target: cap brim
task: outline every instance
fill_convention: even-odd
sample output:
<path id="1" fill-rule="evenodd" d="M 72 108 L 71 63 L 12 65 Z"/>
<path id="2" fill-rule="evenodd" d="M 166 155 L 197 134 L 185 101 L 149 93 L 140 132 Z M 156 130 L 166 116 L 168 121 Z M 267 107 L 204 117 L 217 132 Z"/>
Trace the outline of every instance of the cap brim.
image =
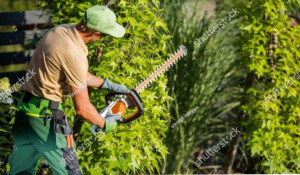
<path id="1" fill-rule="evenodd" d="M 116 24 L 115 28 L 111 30 L 110 30 L 106 33 L 114 37 L 119 38 L 124 36 L 125 34 L 125 29 L 122 25 L 118 24 Z"/>

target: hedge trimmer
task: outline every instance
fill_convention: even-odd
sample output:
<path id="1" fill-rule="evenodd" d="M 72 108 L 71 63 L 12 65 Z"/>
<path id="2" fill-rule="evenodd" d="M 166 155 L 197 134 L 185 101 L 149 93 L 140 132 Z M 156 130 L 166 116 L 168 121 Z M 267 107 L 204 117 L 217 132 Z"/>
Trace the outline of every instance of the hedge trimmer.
<path id="1" fill-rule="evenodd" d="M 187 55 L 187 50 L 185 46 L 181 45 L 178 51 L 174 54 L 159 67 L 147 78 L 143 81 L 138 84 L 135 89 L 133 89 L 128 93 L 127 94 L 121 93 L 110 93 L 105 96 L 105 99 L 108 106 L 105 110 L 100 113 L 100 115 L 105 117 L 108 113 L 115 114 L 119 114 L 123 117 L 118 121 L 121 123 L 127 123 L 132 121 L 140 117 L 144 113 L 144 109 L 142 103 L 142 101 L 139 95 L 139 93 L 143 91 L 144 89 L 145 88 L 149 86 L 151 82 L 157 78 L 160 74 L 164 72 L 174 64 L 182 57 Z M 127 108 L 132 109 L 137 108 L 137 110 L 133 113 L 127 116 L 123 116 L 126 111 Z M 98 128 L 95 124 L 92 127 L 92 133 L 94 133 L 98 132 Z"/>

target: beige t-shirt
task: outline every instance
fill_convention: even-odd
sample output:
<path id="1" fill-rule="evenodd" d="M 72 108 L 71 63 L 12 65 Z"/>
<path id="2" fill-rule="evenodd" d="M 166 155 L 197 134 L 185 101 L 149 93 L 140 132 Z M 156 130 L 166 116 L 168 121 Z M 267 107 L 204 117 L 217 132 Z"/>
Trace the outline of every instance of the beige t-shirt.
<path id="1" fill-rule="evenodd" d="M 69 85 L 78 88 L 85 86 L 88 69 L 88 61 L 87 59 L 88 51 L 87 47 L 73 24 L 73 26 L 62 24 L 50 30 L 40 41 L 29 64 L 28 70 L 33 71 L 35 74 L 28 80 L 25 83 L 22 87 L 22 89 L 31 93 L 36 96 L 55 101 L 63 102 L 63 95 L 70 93 Z"/>

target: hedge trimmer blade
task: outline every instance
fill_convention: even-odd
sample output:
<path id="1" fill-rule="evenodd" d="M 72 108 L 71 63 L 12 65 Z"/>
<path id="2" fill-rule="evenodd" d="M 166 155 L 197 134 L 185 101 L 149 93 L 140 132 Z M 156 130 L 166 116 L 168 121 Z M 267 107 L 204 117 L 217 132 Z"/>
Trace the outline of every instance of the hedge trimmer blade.
<path id="1" fill-rule="evenodd" d="M 106 95 L 105 98 L 106 102 L 109 106 L 103 110 L 100 115 L 105 117 L 109 113 L 110 115 L 114 115 L 118 114 L 122 116 L 118 121 L 121 123 L 127 123 L 132 121 L 138 118 L 143 115 L 144 111 L 143 104 L 142 106 L 142 101 L 138 93 L 142 91 L 146 87 L 163 72 L 164 72 L 169 68 L 181 58 L 187 55 L 187 50 L 185 46 L 181 45 L 179 50 L 174 54 L 159 67 L 146 79 L 143 81 L 128 93 L 120 93 L 112 92 Z M 93 125 L 91 130 L 94 135 L 97 132 L 101 131 L 97 125 Z M 127 108 L 132 109 L 136 108 L 137 110 L 129 115 L 125 114 Z M 114 100 L 113 97 L 117 97 L 119 99 Z"/>
<path id="2" fill-rule="evenodd" d="M 187 55 L 187 50 L 185 46 L 183 45 L 181 45 L 178 51 L 174 54 L 167 60 L 166 60 L 164 64 L 156 69 L 148 78 L 143 81 L 138 85 L 137 85 L 135 89 L 138 93 L 139 92 L 143 91 L 145 87 L 148 87 L 153 80 L 157 78 L 160 74 L 164 72 L 174 64 L 182 57 Z"/>

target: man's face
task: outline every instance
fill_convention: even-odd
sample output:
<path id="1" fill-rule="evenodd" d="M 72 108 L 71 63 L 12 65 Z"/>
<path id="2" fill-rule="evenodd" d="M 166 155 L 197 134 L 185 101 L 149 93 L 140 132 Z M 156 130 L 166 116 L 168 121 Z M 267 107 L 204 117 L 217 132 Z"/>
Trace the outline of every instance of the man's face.
<path id="1" fill-rule="evenodd" d="M 89 41 L 92 42 L 94 42 L 100 39 L 105 37 L 106 35 L 106 34 L 94 31 L 93 32 L 91 36 Z"/>

